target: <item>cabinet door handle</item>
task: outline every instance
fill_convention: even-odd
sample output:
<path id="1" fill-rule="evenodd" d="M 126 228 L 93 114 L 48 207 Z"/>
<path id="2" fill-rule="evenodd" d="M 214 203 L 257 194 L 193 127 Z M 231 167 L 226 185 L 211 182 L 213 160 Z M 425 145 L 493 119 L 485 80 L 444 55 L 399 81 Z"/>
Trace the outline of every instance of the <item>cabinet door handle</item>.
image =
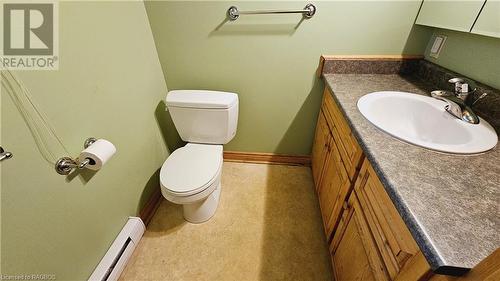
<path id="1" fill-rule="evenodd" d="M 12 158 L 13 154 L 10 152 L 3 151 L 5 150 L 0 146 L 0 161 L 1 161 Z"/>

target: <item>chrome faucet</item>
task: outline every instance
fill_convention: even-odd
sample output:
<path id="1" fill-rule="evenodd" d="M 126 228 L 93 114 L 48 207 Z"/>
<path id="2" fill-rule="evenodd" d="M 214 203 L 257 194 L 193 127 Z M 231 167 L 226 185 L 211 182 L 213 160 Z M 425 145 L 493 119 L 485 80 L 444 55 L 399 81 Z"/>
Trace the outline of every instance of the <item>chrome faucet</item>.
<path id="1" fill-rule="evenodd" d="M 463 121 L 473 124 L 478 124 L 480 121 L 479 117 L 473 112 L 471 108 L 476 102 L 485 97 L 487 93 L 483 94 L 472 103 L 469 106 L 468 99 L 469 94 L 473 93 L 476 89 L 469 90 L 469 84 L 467 84 L 465 79 L 459 78 L 451 78 L 448 82 L 454 84 L 454 92 L 440 90 L 432 91 L 431 96 L 437 99 L 445 101 L 448 104 L 444 107 L 446 111 L 455 117 Z"/>
<path id="2" fill-rule="evenodd" d="M 454 91 L 455 95 L 463 100 L 465 100 L 467 97 L 469 93 L 469 91 L 467 88 L 464 92 L 462 87 L 466 84 L 464 79 L 462 78 L 453 78 L 448 80 L 449 83 L 453 83 L 454 85 Z M 466 87 L 468 88 L 468 83 Z"/>

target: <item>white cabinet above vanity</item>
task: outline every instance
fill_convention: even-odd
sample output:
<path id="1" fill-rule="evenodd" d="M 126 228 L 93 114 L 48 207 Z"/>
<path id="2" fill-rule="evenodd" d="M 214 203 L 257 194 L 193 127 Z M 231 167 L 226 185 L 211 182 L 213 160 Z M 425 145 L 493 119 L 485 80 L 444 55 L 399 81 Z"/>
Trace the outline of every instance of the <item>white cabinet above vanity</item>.
<path id="1" fill-rule="evenodd" d="M 500 38 L 500 0 L 478 0 L 456 1 L 430 0 L 423 0 L 423 2 L 416 21 L 416 24 L 470 33 Z"/>

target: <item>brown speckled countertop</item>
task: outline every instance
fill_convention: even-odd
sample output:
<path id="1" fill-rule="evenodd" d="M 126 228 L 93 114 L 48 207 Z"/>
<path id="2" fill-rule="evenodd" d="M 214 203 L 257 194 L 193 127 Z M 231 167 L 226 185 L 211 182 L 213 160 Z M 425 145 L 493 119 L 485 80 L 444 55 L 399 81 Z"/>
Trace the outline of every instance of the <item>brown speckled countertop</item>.
<path id="1" fill-rule="evenodd" d="M 485 154 L 472 156 L 447 155 L 422 148 L 400 141 L 379 130 L 362 116 L 357 107 L 357 101 L 361 96 L 376 91 L 395 90 L 427 95 L 429 88 L 415 79 L 403 77 L 397 74 L 323 74 L 325 84 L 332 90 L 334 98 L 340 107 L 349 123 L 354 134 L 384 185 L 384 186 L 435 273 L 460 274 L 476 265 L 500 246 L 500 210 L 500 149 L 497 147 Z"/>

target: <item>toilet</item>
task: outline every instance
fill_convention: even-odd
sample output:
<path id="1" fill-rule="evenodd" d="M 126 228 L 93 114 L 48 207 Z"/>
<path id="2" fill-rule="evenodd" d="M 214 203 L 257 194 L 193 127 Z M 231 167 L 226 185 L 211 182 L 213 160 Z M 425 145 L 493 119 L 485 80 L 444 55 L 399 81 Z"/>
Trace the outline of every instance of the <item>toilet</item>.
<path id="1" fill-rule="evenodd" d="M 169 201 L 183 206 L 184 219 L 192 223 L 201 223 L 207 221 L 215 214 L 219 201 L 221 190 L 221 177 L 223 161 L 223 145 L 232 140 L 236 133 L 238 117 L 238 95 L 234 93 L 202 90 L 174 90 L 167 93 L 166 104 L 174 124 L 182 140 L 188 142 L 185 146 L 174 151 L 166 160 L 160 169 L 160 182 L 162 195 Z"/>

